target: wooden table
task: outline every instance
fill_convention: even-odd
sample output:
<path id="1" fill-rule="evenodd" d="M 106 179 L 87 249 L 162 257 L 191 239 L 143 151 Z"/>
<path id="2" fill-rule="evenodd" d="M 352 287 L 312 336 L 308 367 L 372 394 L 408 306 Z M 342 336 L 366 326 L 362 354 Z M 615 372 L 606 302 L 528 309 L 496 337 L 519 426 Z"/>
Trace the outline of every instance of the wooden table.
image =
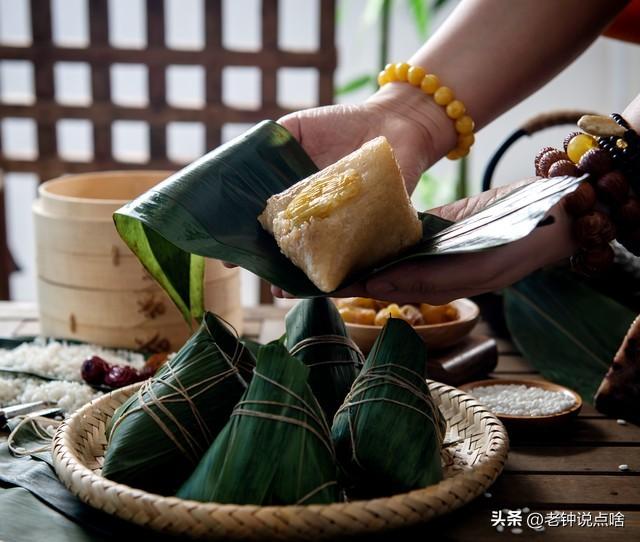
<path id="1" fill-rule="evenodd" d="M 511 449 L 505 471 L 485 497 L 481 497 L 466 507 L 436 521 L 397 534 L 393 539 L 472 541 L 476 542 L 519 539 L 574 541 L 640 541 L 640 427 L 630 423 L 623 425 L 597 412 L 592 406 L 585 404 L 577 420 L 561 431 L 538 434 L 512 435 Z M 27 303 L 0 302 L 0 336 L 12 337 L 39 334 L 36 305 Z M 265 342 L 278 338 L 284 330 L 283 317 L 287 310 L 272 306 L 259 306 L 245 311 L 245 334 L 250 338 Z M 542 379 L 510 342 L 498 339 L 500 357 L 496 370 L 491 377 Z M 532 514 L 540 514 L 545 523 L 545 532 L 536 532 L 527 526 L 526 519 Z M 521 534 L 515 525 L 506 525 L 508 510 L 515 521 L 522 517 Z M 496 530 L 491 521 L 500 523 L 500 510 L 505 521 L 504 531 Z M 474 332 L 491 334 L 486 325 L 480 324 Z M 630 465 L 631 471 L 621 472 L 618 467 L 622 464 Z M 625 527 L 610 526 L 622 521 Z M 389 540 L 387 535 L 379 540 Z"/>

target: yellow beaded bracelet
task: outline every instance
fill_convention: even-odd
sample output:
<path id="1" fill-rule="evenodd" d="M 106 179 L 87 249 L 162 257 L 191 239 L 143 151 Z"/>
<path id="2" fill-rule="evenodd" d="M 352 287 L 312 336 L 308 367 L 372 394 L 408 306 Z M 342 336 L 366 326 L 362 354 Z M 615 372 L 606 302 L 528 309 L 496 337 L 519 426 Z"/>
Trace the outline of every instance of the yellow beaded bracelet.
<path id="1" fill-rule="evenodd" d="M 424 69 L 418 66 L 412 66 L 404 62 L 392 64 L 387 64 L 384 70 L 378 74 L 378 83 L 381 87 L 390 82 L 407 82 L 413 86 L 418 87 L 426 94 L 432 96 L 435 102 L 444 108 L 448 117 L 454 121 L 457 137 L 457 146 L 447 154 L 447 158 L 453 160 L 461 158 L 467 155 L 475 140 L 474 133 L 474 121 L 466 112 L 466 108 L 463 102 L 455 98 L 453 91 L 448 87 L 441 85 L 439 78 L 435 75 L 427 73 Z"/>

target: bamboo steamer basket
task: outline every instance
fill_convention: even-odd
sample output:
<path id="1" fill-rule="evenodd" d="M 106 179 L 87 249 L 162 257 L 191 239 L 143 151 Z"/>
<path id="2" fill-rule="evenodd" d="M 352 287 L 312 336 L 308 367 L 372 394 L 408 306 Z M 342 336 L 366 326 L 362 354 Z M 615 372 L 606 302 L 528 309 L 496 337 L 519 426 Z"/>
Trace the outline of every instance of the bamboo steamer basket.
<path id="1" fill-rule="evenodd" d="M 113 212 L 170 175 L 171 171 L 112 171 L 64 176 L 44 183 L 39 188 L 39 197 L 33 204 L 36 244 L 37 281 L 41 331 L 46 336 L 75 339 L 111 347 L 155 350 L 178 349 L 191 333 L 180 312 L 167 295 L 147 272 L 116 232 L 112 217 Z M 227 269 L 218 261 L 209 259 L 206 263 L 204 283 L 205 307 L 226 320 L 241 334 L 242 330 L 242 316 L 239 269 Z"/>

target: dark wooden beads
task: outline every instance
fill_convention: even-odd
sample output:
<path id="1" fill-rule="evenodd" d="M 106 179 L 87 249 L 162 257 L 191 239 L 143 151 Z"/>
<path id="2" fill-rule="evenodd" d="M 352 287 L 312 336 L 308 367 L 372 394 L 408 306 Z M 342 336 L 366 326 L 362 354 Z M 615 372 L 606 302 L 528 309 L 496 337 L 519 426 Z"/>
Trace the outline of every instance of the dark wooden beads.
<path id="1" fill-rule="evenodd" d="M 629 193 L 629 184 L 623 174 L 618 171 L 609 171 L 596 180 L 596 185 L 597 195 L 606 204 L 614 206 L 620 206 L 627 200 Z"/>
<path id="2" fill-rule="evenodd" d="M 600 149 L 593 148 L 595 149 L 588 150 L 580 159 L 578 165 L 579 169 L 595 177 L 599 177 L 605 174 L 613 168 L 613 163 L 611 158 L 608 153 Z"/>
<path id="3" fill-rule="evenodd" d="M 560 161 L 568 160 L 568 157 L 566 153 L 557 149 L 552 148 L 543 153 L 538 161 L 536 170 L 536 174 L 540 176 L 545 177 L 549 176 L 549 170 L 552 165 L 557 162 Z"/>
<path id="4" fill-rule="evenodd" d="M 553 163 L 550 167 L 548 171 L 548 177 L 565 176 L 569 176 L 578 177 L 581 173 L 577 166 L 570 160 L 566 159 L 567 160 L 559 160 Z"/>
<path id="5" fill-rule="evenodd" d="M 615 214 L 616 221 L 625 226 L 633 226 L 640 225 L 640 200 L 634 196 L 630 196 L 617 210 Z"/>
<path id="6" fill-rule="evenodd" d="M 587 182 L 583 182 L 575 191 L 566 196 L 563 200 L 566 211 L 572 216 L 576 217 L 580 216 L 593 209 L 596 203 L 597 199 L 595 190 L 591 184 Z"/>
<path id="7" fill-rule="evenodd" d="M 580 246 L 588 249 L 600 246 L 606 244 L 615 239 L 616 235 L 616 229 L 614 224 L 607 214 L 598 210 L 593 210 L 577 218 L 574 222 L 573 227 L 574 235 Z"/>

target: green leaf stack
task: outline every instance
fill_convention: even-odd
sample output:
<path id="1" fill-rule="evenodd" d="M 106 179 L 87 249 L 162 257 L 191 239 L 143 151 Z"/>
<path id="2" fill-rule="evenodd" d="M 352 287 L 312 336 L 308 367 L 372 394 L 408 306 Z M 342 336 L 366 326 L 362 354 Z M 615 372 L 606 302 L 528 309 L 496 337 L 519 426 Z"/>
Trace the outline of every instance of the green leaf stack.
<path id="1" fill-rule="evenodd" d="M 636 313 L 579 281 L 567 271 L 556 269 L 537 272 L 504 291 L 506 321 L 514 342 L 524 356 L 545 378 L 574 389 L 590 402 L 607 371 Z"/>
<path id="2" fill-rule="evenodd" d="M 286 334 L 285 345 L 289 352 L 311 369 L 309 383 L 325 414 L 327 420 L 330 424 L 336 412 L 344 400 L 363 364 L 363 357 L 359 349 L 348 336 L 343 320 L 333 302 L 326 298 L 314 298 L 300 301 L 286 316 Z"/>
<path id="3" fill-rule="evenodd" d="M 425 380 L 426 346 L 410 325 L 399 319 L 389 319 L 375 343 L 360 374 L 356 379 L 349 394 L 334 418 L 332 432 L 339 464 L 345 479 L 345 484 L 352 497 L 370 497 L 392 495 L 431 485 L 443 479 L 440 453 L 445 429 L 445 420 L 433 401 Z"/>
<path id="4" fill-rule="evenodd" d="M 189 475 L 216 436 L 227 422 L 234 407 L 246 389 L 246 383 L 239 375 L 237 366 L 253 365 L 253 356 L 238 340 L 233 338 L 225 323 L 212 314 L 207 313 L 200 328 L 185 344 L 180 351 L 116 411 L 107 429 L 108 442 L 102 474 L 112 480 L 159 494 L 173 494 Z"/>
<path id="5" fill-rule="evenodd" d="M 308 384 L 309 368 L 290 355 L 281 343 L 273 342 L 260 349 L 254 376 L 246 392 L 235 408 L 229 421 L 185 484 L 178 491 L 177 496 L 186 499 L 224 503 L 266 505 L 305 504 L 322 504 L 337 501 L 337 489 L 335 459 L 329 429 L 321 409 Z"/>

